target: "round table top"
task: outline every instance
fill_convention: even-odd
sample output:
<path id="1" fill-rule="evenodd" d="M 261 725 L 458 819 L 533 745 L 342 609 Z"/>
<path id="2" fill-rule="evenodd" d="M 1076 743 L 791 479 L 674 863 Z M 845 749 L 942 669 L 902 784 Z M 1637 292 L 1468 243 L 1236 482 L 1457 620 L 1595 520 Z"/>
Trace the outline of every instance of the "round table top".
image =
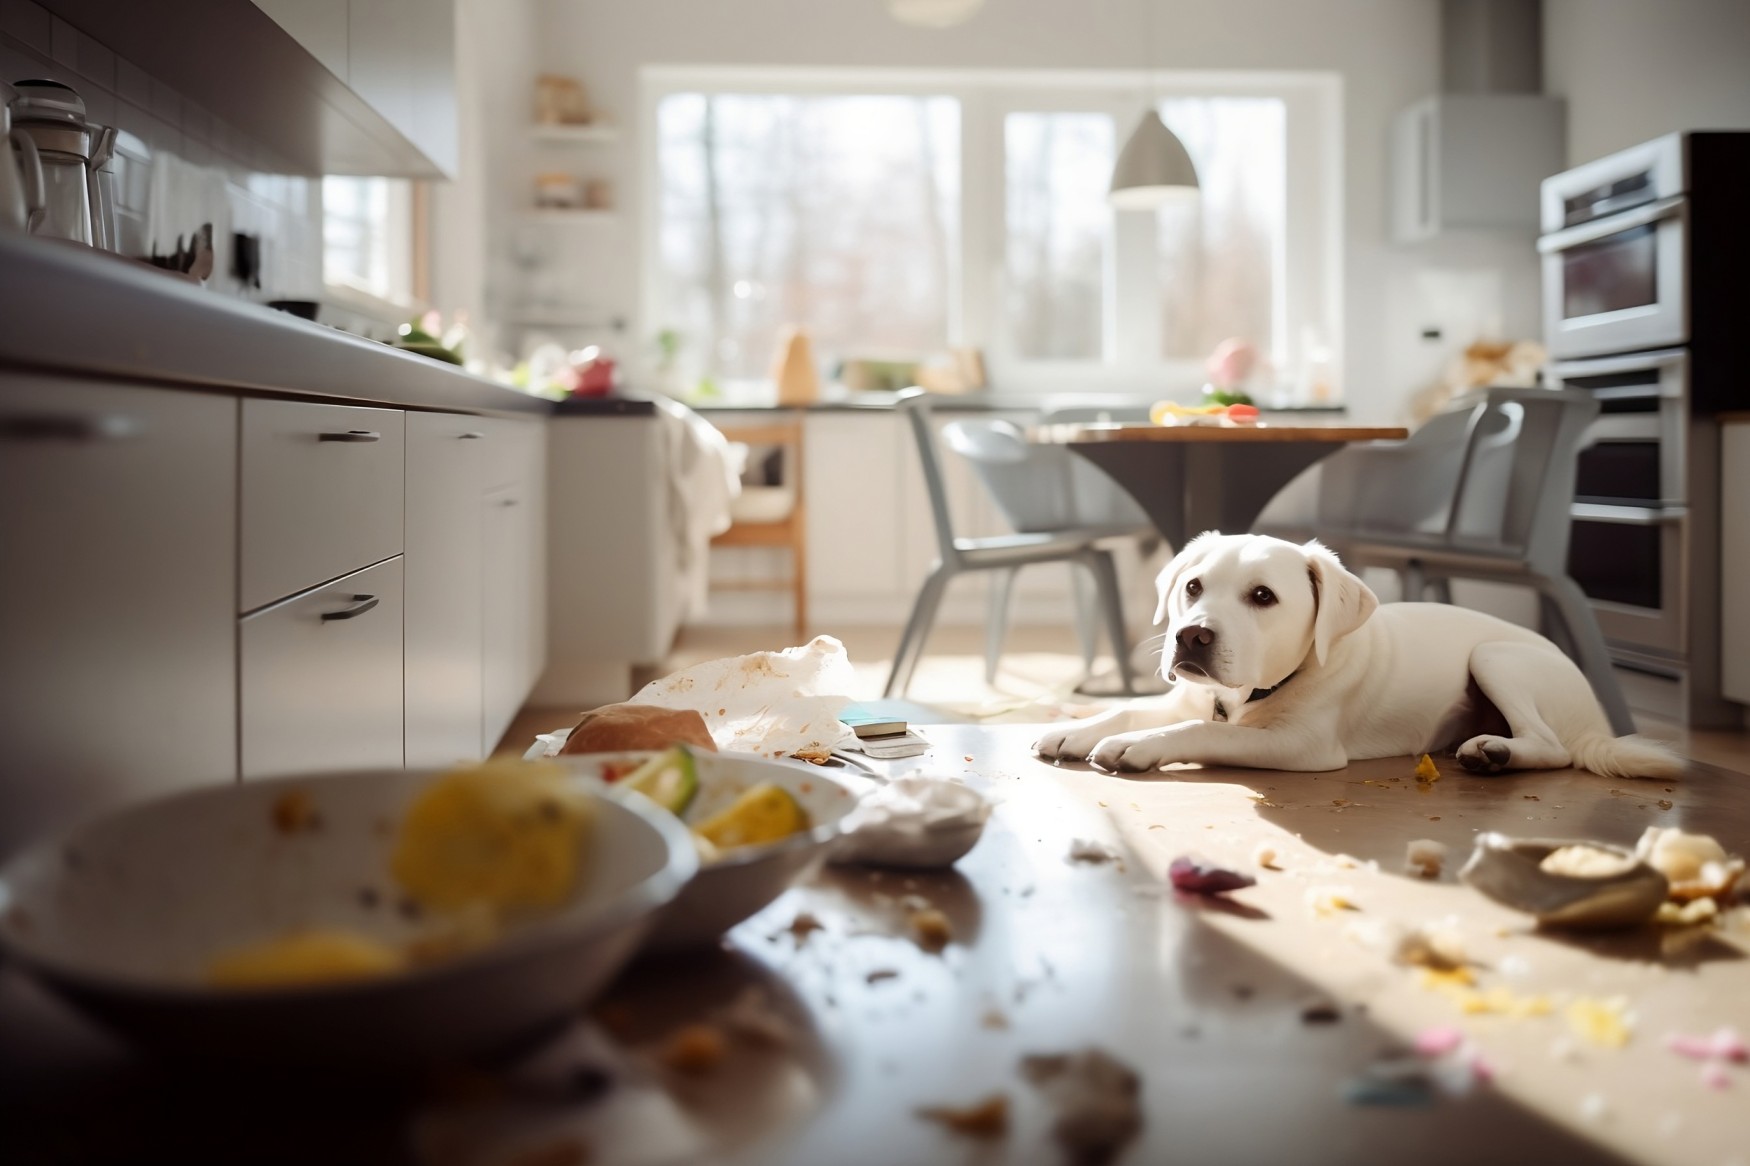
<path id="1" fill-rule="evenodd" d="M 1156 442 L 1179 443 L 1208 442 L 1317 442 L 1340 443 L 1380 440 L 1401 440 L 1409 435 L 1407 428 L 1396 426 L 1318 425 L 1312 424 L 1275 425 L 1265 422 L 1255 425 L 1228 426 L 1208 425 L 1158 425 L 1150 423 L 1085 423 L 1038 426 L 1029 431 L 1029 440 L 1043 444 L 1066 444 L 1124 442 Z"/>

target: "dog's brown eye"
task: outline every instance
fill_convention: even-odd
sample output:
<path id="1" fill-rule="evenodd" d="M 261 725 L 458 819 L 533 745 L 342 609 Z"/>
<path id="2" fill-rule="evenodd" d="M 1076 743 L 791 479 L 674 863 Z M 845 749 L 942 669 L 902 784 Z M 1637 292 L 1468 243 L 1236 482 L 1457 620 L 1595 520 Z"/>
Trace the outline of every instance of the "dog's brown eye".
<path id="1" fill-rule="evenodd" d="M 1260 586 L 1253 589 L 1249 596 L 1250 601 L 1257 606 L 1269 606 L 1277 603 L 1277 598 L 1274 592 L 1267 587 Z"/>
<path id="2" fill-rule="evenodd" d="M 1191 598 L 1195 598 L 1201 595 L 1203 588 L 1200 580 L 1195 578 L 1187 582 L 1185 589 L 1186 595 Z"/>

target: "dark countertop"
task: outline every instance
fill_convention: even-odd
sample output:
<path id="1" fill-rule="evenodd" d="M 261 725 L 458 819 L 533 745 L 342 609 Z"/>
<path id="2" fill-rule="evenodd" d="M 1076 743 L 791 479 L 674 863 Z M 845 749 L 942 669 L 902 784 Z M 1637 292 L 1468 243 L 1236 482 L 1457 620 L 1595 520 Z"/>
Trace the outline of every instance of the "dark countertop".
<path id="1" fill-rule="evenodd" d="M 1094 407 L 1114 410 L 1151 404 L 1158 398 L 1135 397 L 1122 401 L 1106 394 L 1090 394 L 1086 400 L 1079 400 L 1074 392 L 1065 392 L 1042 395 L 987 390 L 955 395 L 932 395 L 929 408 L 936 413 L 1027 412 L 1049 407 Z M 871 392 L 846 400 L 823 400 L 802 405 L 752 402 L 686 402 L 691 409 L 702 414 L 795 412 L 816 413 L 892 413 L 897 405 L 897 394 Z M 1347 411 L 1343 405 L 1267 407 L 1262 411 L 1269 413 L 1340 415 Z"/>
<path id="2" fill-rule="evenodd" d="M 143 381 L 186 387 L 481 414 L 549 415 L 554 403 L 492 383 L 452 366 L 205 289 L 119 256 L 65 243 L 8 234 L 0 235 L 0 366 Z"/>

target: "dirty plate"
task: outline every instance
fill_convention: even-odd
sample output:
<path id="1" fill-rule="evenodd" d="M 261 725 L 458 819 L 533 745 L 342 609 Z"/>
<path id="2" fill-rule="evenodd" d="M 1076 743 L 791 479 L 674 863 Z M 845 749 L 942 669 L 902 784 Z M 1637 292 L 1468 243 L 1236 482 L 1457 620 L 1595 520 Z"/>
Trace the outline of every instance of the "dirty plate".
<path id="1" fill-rule="evenodd" d="M 661 909 L 679 893 L 698 865 L 692 839 L 673 817 L 647 805 L 600 798 L 580 888 L 569 905 L 507 931 L 469 954 L 369 980 L 261 990 L 218 990 L 204 985 L 204 970 L 216 954 L 311 925 L 344 928 L 395 946 L 420 936 L 423 920 L 398 899 L 388 873 L 396 826 L 407 805 L 438 773 L 396 770 L 278 779 L 201 790 L 124 809 L 18 853 L 0 871 L 0 947 L 54 991 L 140 1046 L 171 1053 L 261 1062 L 370 1067 L 494 1050 L 576 1012 L 635 954 Z M 275 814 L 295 790 L 311 826 L 289 832 Z"/>
<path id="2" fill-rule="evenodd" d="M 664 910 L 646 945 L 647 951 L 664 952 L 715 944 L 723 933 L 771 903 L 795 882 L 814 870 L 840 832 L 842 820 L 873 783 L 841 771 L 830 775 L 819 767 L 799 762 L 767 759 L 750 754 L 694 752 L 700 790 L 683 817 L 695 825 L 726 808 L 747 789 L 768 781 L 787 790 L 808 814 L 810 829 L 775 843 L 733 849 L 701 867 L 691 882 Z M 596 783 L 605 765 L 623 766 L 655 755 L 649 752 L 569 755 L 553 758 Z"/>

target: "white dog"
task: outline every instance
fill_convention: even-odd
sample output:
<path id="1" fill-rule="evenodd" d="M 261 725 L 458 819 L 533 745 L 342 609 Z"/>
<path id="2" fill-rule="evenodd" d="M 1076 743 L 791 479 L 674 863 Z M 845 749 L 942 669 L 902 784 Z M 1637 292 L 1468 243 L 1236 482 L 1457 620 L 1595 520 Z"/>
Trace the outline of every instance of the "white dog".
<path id="1" fill-rule="evenodd" d="M 1578 766 L 1606 776 L 1677 777 L 1683 764 L 1664 748 L 1638 737 L 1616 738 L 1584 675 L 1552 642 L 1533 632 L 1485 614 L 1444 604 L 1402 603 L 1380 606 L 1372 590 L 1317 541 L 1301 546 L 1270 537 L 1207 533 L 1188 543 L 1160 574 L 1155 622 L 1169 621 L 1162 673 L 1175 685 L 1157 704 L 1129 708 L 1054 729 L 1033 745 L 1042 759 L 1085 760 L 1110 771 L 1148 771 L 1176 761 L 1309 771 L 1339 769 L 1352 760 L 1453 750 L 1466 768 L 1477 772 Z"/>

